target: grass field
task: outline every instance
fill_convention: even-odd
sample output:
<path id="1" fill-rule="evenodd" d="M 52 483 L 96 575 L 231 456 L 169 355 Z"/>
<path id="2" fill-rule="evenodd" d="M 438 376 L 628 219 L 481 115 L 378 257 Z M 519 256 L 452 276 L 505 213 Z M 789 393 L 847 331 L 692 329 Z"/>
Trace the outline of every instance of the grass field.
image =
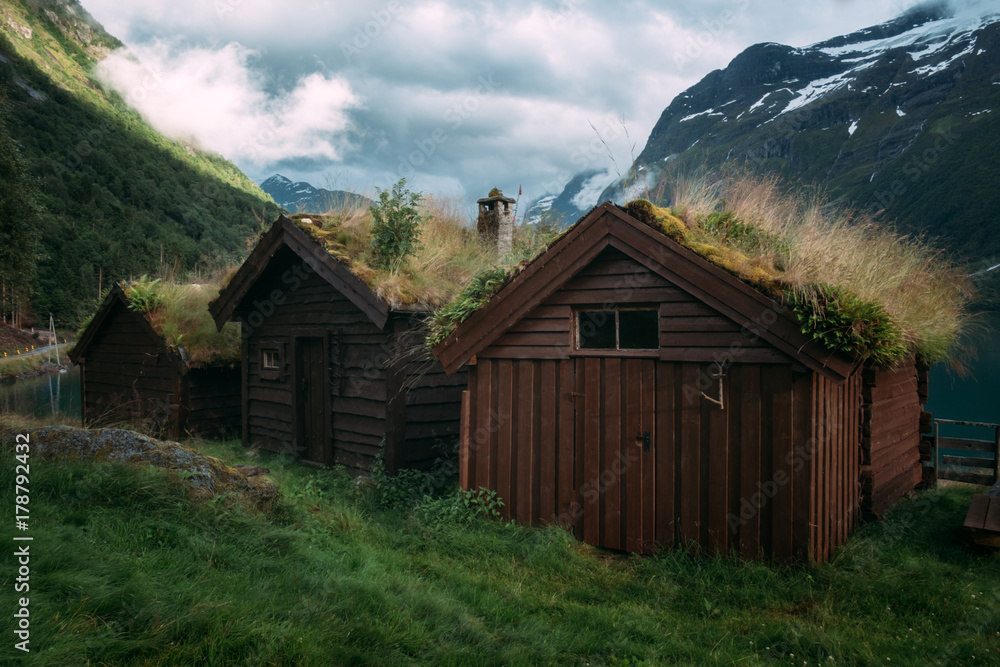
<path id="1" fill-rule="evenodd" d="M 30 654 L 15 651 L 10 630 L 0 656 L 25 665 L 316 665 L 339 664 L 821 665 L 1000 664 L 1000 559 L 971 545 L 959 528 L 972 491 L 956 489 L 928 492 L 900 503 L 886 521 L 864 525 L 827 566 L 785 567 L 668 552 L 656 557 L 621 555 L 581 545 L 561 529 L 523 527 L 471 516 L 453 504 L 448 480 L 438 502 L 415 509 L 408 492 L 436 481 L 418 476 L 360 484 L 340 471 L 308 468 L 277 456 L 246 456 L 237 443 L 196 443 L 194 447 L 230 462 L 266 465 L 281 489 L 280 501 L 267 512 L 249 512 L 225 497 L 210 502 L 189 500 L 186 484 L 160 471 L 98 464 L 31 462 L 30 594 L 31 625 Z M 9 547 L 2 561 L 6 626 L 10 628 L 16 596 L 11 590 L 17 566 Z M 14 461 L 0 468 L 0 487 L 13 503 Z"/>

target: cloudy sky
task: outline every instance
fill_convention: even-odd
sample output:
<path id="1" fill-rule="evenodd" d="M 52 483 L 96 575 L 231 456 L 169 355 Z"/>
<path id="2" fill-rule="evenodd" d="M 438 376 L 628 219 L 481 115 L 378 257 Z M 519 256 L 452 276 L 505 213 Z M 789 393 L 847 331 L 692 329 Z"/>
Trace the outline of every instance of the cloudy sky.
<path id="1" fill-rule="evenodd" d="M 525 199 L 560 190 L 573 174 L 588 168 L 615 170 L 596 132 L 607 142 L 622 172 L 632 160 L 621 117 L 638 154 L 660 113 L 676 95 L 754 43 L 769 41 L 802 46 L 889 20 L 916 4 L 911 0 L 816 0 L 794 4 L 783 0 L 677 0 L 673 2 L 568 0 L 490 2 L 483 0 L 391 0 L 366 3 L 307 0 L 292 3 L 275 0 L 82 0 L 83 6 L 130 50 L 112 55 L 102 66 L 102 76 L 163 132 L 223 154 L 258 182 L 276 172 L 323 187 L 364 191 L 387 186 L 404 175 L 412 186 L 439 195 L 458 195 L 468 202 L 496 185 L 510 195 L 523 185 Z"/>

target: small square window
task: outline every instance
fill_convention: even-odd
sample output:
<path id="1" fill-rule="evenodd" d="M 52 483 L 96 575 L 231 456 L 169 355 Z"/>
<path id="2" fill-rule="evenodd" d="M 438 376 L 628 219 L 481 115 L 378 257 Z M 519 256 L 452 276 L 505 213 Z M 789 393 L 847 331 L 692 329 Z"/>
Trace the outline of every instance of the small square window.
<path id="1" fill-rule="evenodd" d="M 658 311 L 649 309 L 637 310 L 622 310 L 618 312 L 619 324 L 619 349 L 659 349 L 659 342 Z"/>
<path id="2" fill-rule="evenodd" d="M 266 370 L 276 370 L 280 369 L 280 356 L 278 350 L 263 350 L 263 362 L 262 367 Z"/>
<path id="3" fill-rule="evenodd" d="M 579 311 L 578 319 L 579 349 L 616 349 L 616 332 L 615 311 L 601 310 L 597 311 Z"/>
<path id="4" fill-rule="evenodd" d="M 577 339 L 577 348 L 583 350 L 659 350 L 659 315 L 657 309 L 641 308 L 640 309 L 590 310 L 581 310 L 576 313 Z"/>

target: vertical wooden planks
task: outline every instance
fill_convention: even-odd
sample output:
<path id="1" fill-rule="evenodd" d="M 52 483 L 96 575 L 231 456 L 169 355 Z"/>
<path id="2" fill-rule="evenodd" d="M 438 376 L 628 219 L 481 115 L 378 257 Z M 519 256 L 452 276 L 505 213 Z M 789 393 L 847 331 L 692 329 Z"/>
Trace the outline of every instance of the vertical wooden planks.
<path id="1" fill-rule="evenodd" d="M 705 444 L 705 455 L 708 460 L 707 499 L 706 515 L 708 540 L 704 546 L 713 551 L 725 554 L 728 550 L 728 532 L 727 523 L 729 483 L 729 446 L 728 415 L 725 409 L 709 401 L 702 399 L 708 412 L 707 442 Z M 716 397 L 720 380 L 712 378 L 712 385 L 706 393 Z M 721 380 L 725 392 L 728 377 Z M 729 401 L 724 397 L 724 405 Z"/>
<path id="2" fill-rule="evenodd" d="M 812 486 L 814 479 L 810 473 L 810 425 L 813 407 L 812 398 L 812 373 L 802 372 L 792 372 L 792 439 L 793 453 L 792 464 L 793 538 L 795 557 L 803 559 L 808 556 L 811 535 L 810 527 Z"/>
<path id="3" fill-rule="evenodd" d="M 656 419 L 656 368 L 658 362 L 651 360 L 641 360 L 642 422 L 643 431 L 648 430 L 650 435 L 650 451 L 644 451 L 640 454 L 642 463 L 641 474 L 642 478 L 641 517 L 642 528 L 639 549 L 642 553 L 650 553 L 655 543 L 655 497 L 656 444 L 658 437 Z"/>
<path id="4" fill-rule="evenodd" d="M 556 495 L 558 486 L 557 461 L 557 426 L 559 418 L 557 407 L 558 400 L 556 360 L 539 361 L 540 373 L 539 408 L 538 417 L 540 424 L 540 436 L 539 440 L 540 458 L 539 486 L 540 488 L 539 513 L 543 522 L 558 523 Z"/>
<path id="5" fill-rule="evenodd" d="M 535 467 L 535 458 L 534 425 L 536 417 L 534 372 L 535 362 L 528 360 L 517 361 L 517 400 L 516 427 L 517 441 L 512 449 L 515 460 L 511 464 L 512 470 L 516 469 L 515 489 L 511 489 L 511 497 L 517 496 L 515 511 L 518 523 L 530 523 L 535 517 L 537 509 L 533 504 L 537 474 Z"/>
<path id="6" fill-rule="evenodd" d="M 681 366 L 681 384 L 677 400 L 680 410 L 680 435 L 678 439 L 680 448 L 679 492 L 679 511 L 680 519 L 679 536 L 683 547 L 689 548 L 700 541 L 700 499 L 701 495 L 700 426 L 701 398 L 698 389 L 699 365 L 684 362 Z"/>
<path id="7" fill-rule="evenodd" d="M 622 547 L 631 552 L 642 552 L 642 470 L 644 454 L 641 437 L 646 426 L 642 420 L 643 397 L 642 361 L 637 359 L 625 359 L 624 363 L 623 386 L 623 442 L 618 454 L 620 458 L 616 476 L 620 479 L 623 513 L 625 541 Z"/>
<path id="8" fill-rule="evenodd" d="M 470 449 L 470 405 L 469 390 L 464 390 L 461 395 L 461 408 L 459 446 L 459 478 L 460 488 L 465 489 L 469 489 L 469 483 L 472 476 Z M 473 377 L 471 372 L 469 378 Z"/>
<path id="9" fill-rule="evenodd" d="M 790 366 L 771 366 L 768 371 L 773 375 L 772 435 L 772 474 L 768 482 L 771 486 L 767 491 L 771 498 L 773 524 L 772 541 L 772 555 L 777 560 L 789 560 L 793 554 L 793 541 L 792 537 L 793 521 L 793 502 L 791 461 L 792 449 L 792 382 Z"/>
<path id="10" fill-rule="evenodd" d="M 513 439 L 514 417 L 513 411 L 515 388 L 513 374 L 513 363 L 509 360 L 500 360 L 492 362 L 497 368 L 496 393 L 496 424 L 491 426 L 491 430 L 495 430 L 496 451 L 494 455 L 496 462 L 496 484 L 495 489 L 513 517 L 516 504 L 515 485 L 519 482 L 513 461 L 515 456 Z"/>
<path id="11" fill-rule="evenodd" d="M 602 395 L 601 372 L 601 360 L 597 358 L 587 358 L 582 360 L 583 372 L 583 388 L 585 408 L 583 419 L 584 478 L 587 487 L 584 493 L 584 540 L 590 544 L 600 544 L 601 534 L 602 502 L 601 485 L 601 399 Z"/>
<path id="12" fill-rule="evenodd" d="M 760 386 L 760 365 L 744 365 L 741 370 L 740 419 L 740 445 L 742 466 L 739 482 L 740 496 L 738 516 L 740 517 L 739 542 L 741 558 L 755 559 L 761 556 L 762 545 L 760 539 L 760 497 L 757 485 L 760 479 L 761 465 L 761 443 L 760 420 L 761 393 Z"/>
<path id="13" fill-rule="evenodd" d="M 741 508 L 742 420 L 742 378 L 745 364 L 732 364 L 727 371 L 728 379 L 726 391 L 726 406 L 729 438 L 727 506 L 726 527 L 728 553 L 738 553 L 740 548 L 739 533 Z"/>
<path id="14" fill-rule="evenodd" d="M 491 360 L 480 360 L 476 367 L 478 376 L 476 402 L 476 427 L 473 437 L 475 454 L 476 488 L 483 487 L 495 489 L 495 471 L 491 470 L 490 459 L 495 456 L 494 449 L 495 436 L 492 432 L 491 410 L 493 403 L 493 387 L 495 362 Z M 505 512 L 509 519 L 509 513 L 506 507 Z M 506 504 L 508 498 L 502 498 Z"/>
<path id="15" fill-rule="evenodd" d="M 624 497 L 623 486 L 630 484 L 629 471 L 619 469 L 616 474 L 612 467 L 622 454 L 623 408 L 623 379 L 625 392 L 625 409 L 629 415 L 637 403 L 636 398 L 638 378 L 631 375 L 634 371 L 631 360 L 624 360 L 625 372 L 623 377 L 621 359 L 609 358 L 604 361 L 605 366 L 603 411 L 604 415 L 604 438 L 603 465 L 600 474 L 600 482 L 604 499 L 604 537 L 601 544 L 608 548 L 617 549 L 630 548 L 622 543 L 622 522 L 623 502 L 626 519 L 633 510 L 631 505 Z M 631 428 L 632 424 L 627 424 L 625 428 Z"/>
<path id="16" fill-rule="evenodd" d="M 760 445 L 759 474 L 752 497 L 759 516 L 759 540 L 762 556 L 773 557 L 772 535 L 773 531 L 773 498 L 767 494 L 766 483 L 773 479 L 773 435 L 775 431 L 773 420 L 773 410 L 775 386 L 771 365 L 760 365 L 760 392 L 758 401 L 760 412 L 759 426 L 760 430 Z"/>
<path id="17" fill-rule="evenodd" d="M 657 375 L 655 396 L 656 406 L 655 437 L 654 441 L 655 469 L 655 540 L 662 546 L 668 548 L 673 546 L 675 538 L 675 516 L 674 499 L 676 483 L 675 478 L 675 372 L 677 364 L 670 362 L 656 362 Z"/>
<path id="18" fill-rule="evenodd" d="M 575 396 L 575 362 L 571 360 L 562 360 L 558 362 L 559 382 L 558 449 L 558 509 L 560 517 L 559 523 L 565 527 L 573 527 L 580 514 L 580 509 L 578 493 L 578 486 L 575 475 L 576 456 L 575 405 L 577 400 Z M 576 537 L 582 536 L 577 528 Z"/>

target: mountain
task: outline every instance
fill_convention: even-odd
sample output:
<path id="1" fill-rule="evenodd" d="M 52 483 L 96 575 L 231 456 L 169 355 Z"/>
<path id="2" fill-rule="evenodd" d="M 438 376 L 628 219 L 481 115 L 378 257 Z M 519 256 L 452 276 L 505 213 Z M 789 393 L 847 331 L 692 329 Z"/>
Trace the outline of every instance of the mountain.
<path id="1" fill-rule="evenodd" d="M 779 172 L 793 184 L 819 184 L 834 198 L 895 220 L 903 231 L 925 234 L 966 260 L 985 262 L 1000 255 L 1000 239 L 994 219 L 1000 203 L 1000 162 L 994 158 L 1000 149 L 1000 13 L 977 15 L 952 11 L 942 5 L 922 7 L 884 24 L 799 49 L 774 43 L 753 45 L 735 58 L 725 69 L 714 71 L 676 98 L 664 110 L 630 173 L 644 175 L 647 183 L 679 171 L 724 170 L 727 164 Z M 621 198 L 621 182 L 606 188 L 597 201 Z"/>
<path id="2" fill-rule="evenodd" d="M 42 320 L 52 311 L 62 326 L 71 326 L 92 311 L 101 288 L 121 279 L 167 269 L 208 272 L 239 262 L 246 255 L 248 240 L 258 232 L 262 222 L 276 217 L 279 208 L 234 165 L 219 156 L 161 136 L 116 94 L 104 88 L 93 73 L 97 63 L 122 43 L 108 33 L 74 0 L 0 0 L 0 105 L 5 126 L 19 145 L 19 152 L 42 210 L 37 227 L 39 249 L 30 308 Z"/>
<path id="3" fill-rule="evenodd" d="M 261 183 L 260 188 L 274 199 L 277 204 L 294 213 L 321 213 L 340 208 L 366 208 L 374 202 L 368 198 L 352 192 L 316 188 L 305 182 L 294 182 L 278 173 Z"/>
<path id="4" fill-rule="evenodd" d="M 524 219 L 535 224 L 543 221 L 563 227 L 573 223 L 592 209 L 596 198 L 614 178 L 614 175 L 606 170 L 589 170 L 575 175 L 559 194 L 547 194 L 533 201 L 526 207 Z"/>

